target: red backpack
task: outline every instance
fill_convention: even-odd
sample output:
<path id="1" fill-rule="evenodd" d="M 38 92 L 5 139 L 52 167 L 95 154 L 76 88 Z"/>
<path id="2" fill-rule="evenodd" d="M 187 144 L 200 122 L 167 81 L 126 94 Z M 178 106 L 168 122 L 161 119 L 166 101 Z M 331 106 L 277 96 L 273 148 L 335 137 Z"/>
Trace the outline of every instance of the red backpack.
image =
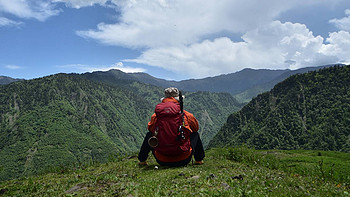
<path id="1" fill-rule="evenodd" d="M 156 106 L 155 111 L 157 119 L 155 125 L 156 131 L 153 131 L 153 135 L 157 131 L 157 136 L 159 144 L 155 147 L 155 151 L 163 155 L 172 156 L 182 155 L 181 154 L 190 150 L 190 133 L 191 133 L 188 129 L 183 126 L 183 115 L 181 112 L 179 103 L 169 102 L 160 103 Z M 180 125 L 183 132 L 183 136 L 181 136 L 180 129 Z"/>

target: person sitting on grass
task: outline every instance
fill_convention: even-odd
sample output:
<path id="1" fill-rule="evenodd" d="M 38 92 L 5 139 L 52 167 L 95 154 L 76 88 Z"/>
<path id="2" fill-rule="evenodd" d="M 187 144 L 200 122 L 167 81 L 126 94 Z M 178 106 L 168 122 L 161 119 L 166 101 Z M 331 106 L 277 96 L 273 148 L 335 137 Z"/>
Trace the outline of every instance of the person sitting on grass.
<path id="1" fill-rule="evenodd" d="M 197 165 L 202 165 L 205 154 L 201 139 L 198 133 L 199 127 L 197 119 L 190 113 L 183 109 L 183 97 L 180 91 L 177 88 L 171 87 L 165 89 L 164 95 L 165 97 L 161 99 L 161 103 L 157 104 L 155 108 L 155 112 L 152 116 L 148 126 L 149 131 L 146 135 L 140 149 L 138 157 L 139 161 L 139 165 L 147 165 L 146 161 L 150 152 L 152 152 L 157 162 L 163 166 L 184 166 L 188 164 L 194 155 L 195 163 Z"/>

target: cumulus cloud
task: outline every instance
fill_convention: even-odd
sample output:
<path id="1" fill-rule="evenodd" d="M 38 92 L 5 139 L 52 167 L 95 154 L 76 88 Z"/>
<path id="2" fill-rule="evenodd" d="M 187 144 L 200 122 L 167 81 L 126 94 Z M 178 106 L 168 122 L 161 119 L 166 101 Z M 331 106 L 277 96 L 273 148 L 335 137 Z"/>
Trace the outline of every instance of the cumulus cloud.
<path id="1" fill-rule="evenodd" d="M 48 1 L 42 0 L 0 0 L 0 12 L 3 12 L 11 14 L 16 16 L 20 18 L 34 18 L 40 21 L 44 21 L 48 18 L 55 15 L 59 14 L 60 10 L 55 9 L 55 5 Z"/>
<path id="2" fill-rule="evenodd" d="M 214 34 L 220 33 L 224 31 L 234 33 L 241 33 L 251 29 L 261 24 L 267 23 L 284 11 L 301 4 L 298 0 L 283 1 L 279 0 L 268 0 L 263 4 L 258 0 L 252 0 L 248 1 L 242 0 L 212 0 L 207 0 L 204 4 L 202 0 L 193 0 L 189 1 L 185 0 L 173 1 L 158 0 L 152 1 L 144 1 L 140 0 L 128 1 L 118 0 L 120 1 L 111 1 L 117 5 L 121 15 L 118 23 L 112 24 L 99 23 L 96 30 L 77 31 L 77 34 L 85 38 L 90 38 L 95 39 L 104 44 L 122 46 L 133 48 L 156 47 L 173 46 L 185 44 L 192 44 L 201 41 L 203 37 Z M 303 5 L 313 1 L 308 0 L 302 2 Z"/>
<path id="3" fill-rule="evenodd" d="M 331 55 L 336 56 L 338 57 L 340 61 L 345 62 L 350 62 L 350 56 L 349 58 L 350 50 L 350 33 L 345 31 L 340 31 L 338 32 L 334 32 L 330 33 L 328 38 L 325 40 L 330 44 L 325 45 L 324 50 L 323 48 L 323 53 Z"/>
<path id="4" fill-rule="evenodd" d="M 341 61 L 350 60 L 346 55 L 350 53 L 350 36 L 348 32 L 332 33 L 327 40 L 328 44 L 324 44 L 324 39 L 320 36 L 314 36 L 310 30 L 303 24 L 286 22 L 274 21 L 267 25 L 259 27 L 246 33 L 242 36 L 243 42 L 234 42 L 226 37 L 218 38 L 211 41 L 208 40 L 190 45 L 184 45 L 180 47 L 166 47 L 154 48 L 147 50 L 138 58 L 125 60 L 126 61 L 141 63 L 160 67 L 174 71 L 178 73 L 185 73 L 193 77 L 198 78 L 232 72 L 238 71 L 244 68 L 259 68 L 282 69 L 286 68 L 293 69 L 309 66 L 313 66 L 333 63 Z"/>
<path id="5" fill-rule="evenodd" d="M 24 23 L 20 22 L 17 22 L 4 17 L 0 17 L 0 27 L 3 26 L 18 26 Z"/>
<path id="6" fill-rule="evenodd" d="M 55 66 L 61 69 L 69 69 L 71 73 L 73 69 L 75 71 L 73 72 L 82 73 L 86 72 L 103 71 L 107 71 L 113 69 L 117 69 L 122 71 L 126 73 L 133 73 L 140 72 L 144 72 L 147 70 L 143 68 L 138 68 L 126 66 L 121 62 L 119 62 L 109 66 L 103 65 L 93 65 L 75 64 L 71 64 L 67 65 Z"/>
<path id="7" fill-rule="evenodd" d="M 346 9 L 348 10 L 345 10 L 345 14 L 348 16 L 340 19 L 333 19 L 328 22 L 335 24 L 334 25 L 341 30 L 350 31 L 350 9 Z"/>

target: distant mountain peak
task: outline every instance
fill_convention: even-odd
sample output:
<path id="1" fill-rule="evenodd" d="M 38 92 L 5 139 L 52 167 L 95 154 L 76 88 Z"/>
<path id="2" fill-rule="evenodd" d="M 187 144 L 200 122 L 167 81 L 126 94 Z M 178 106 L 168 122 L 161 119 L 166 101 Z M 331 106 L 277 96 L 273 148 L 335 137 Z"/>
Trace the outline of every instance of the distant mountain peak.
<path id="1" fill-rule="evenodd" d="M 14 82 L 19 81 L 24 79 L 18 79 L 5 76 L 0 76 L 0 85 L 6 85 L 11 83 Z"/>

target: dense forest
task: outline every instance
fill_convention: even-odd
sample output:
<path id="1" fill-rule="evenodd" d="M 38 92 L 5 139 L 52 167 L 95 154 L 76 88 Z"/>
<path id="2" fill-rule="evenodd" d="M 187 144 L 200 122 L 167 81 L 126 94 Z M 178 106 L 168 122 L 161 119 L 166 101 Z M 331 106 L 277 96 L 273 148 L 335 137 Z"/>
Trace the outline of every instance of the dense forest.
<path id="1" fill-rule="evenodd" d="M 210 147 L 214 147 L 235 146 L 241 144 L 246 144 L 252 147 L 260 149 L 300 149 L 333 150 L 350 152 L 350 66 L 336 66 L 307 73 L 294 75 L 282 82 L 278 84 L 270 91 L 259 95 L 239 111 L 230 115 L 227 121 L 218 133 L 209 144 Z"/>
<path id="2" fill-rule="evenodd" d="M 35 174 L 55 166 L 64 165 L 72 165 L 95 161 L 105 162 L 108 157 L 134 150 L 139 144 L 143 137 L 142 132 L 152 109 L 147 102 L 143 101 L 141 97 L 121 89 L 91 82 L 79 76 L 61 74 L 53 76 L 27 81 L 13 83 L 0 89 L 1 116 L 0 123 L 0 151 L 1 164 L 0 180 L 20 174 Z"/>
<path id="3" fill-rule="evenodd" d="M 93 162 L 104 162 L 121 154 L 129 153 L 138 150 L 146 132 L 147 124 L 154 110 L 154 106 L 163 94 L 163 88 L 153 86 L 130 80 L 116 80 L 110 83 L 90 80 L 84 75 L 70 74 L 59 74 L 37 79 L 15 82 L 8 85 L 0 86 L 0 181 L 25 175 L 38 174 L 52 170 L 58 167 L 65 167 L 81 165 Z M 240 106 L 231 95 L 202 92 L 189 93 L 185 91 L 185 109 L 193 113 L 200 122 L 201 129 L 200 133 L 206 145 L 214 134 L 215 135 L 230 113 L 238 110 Z"/>

